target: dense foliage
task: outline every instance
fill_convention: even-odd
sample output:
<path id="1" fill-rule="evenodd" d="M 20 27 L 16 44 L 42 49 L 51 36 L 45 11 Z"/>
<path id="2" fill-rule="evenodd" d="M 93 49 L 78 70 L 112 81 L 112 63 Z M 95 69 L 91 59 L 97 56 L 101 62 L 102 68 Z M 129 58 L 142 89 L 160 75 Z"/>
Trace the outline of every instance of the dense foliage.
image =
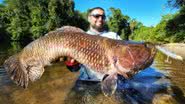
<path id="1" fill-rule="evenodd" d="M 74 2 L 71 0 L 5 0 L 3 4 L 0 5 L 0 12 L 1 10 L 0 17 L 0 24 L 1 22 L 0 31 L 0 37 L 9 36 L 10 40 L 17 41 L 22 41 L 33 40 L 43 35 L 49 31 L 59 28 L 64 25 L 68 25 L 77 26 L 85 30 L 88 28 L 88 23 L 86 19 L 82 16 L 82 14 L 77 11 L 74 10 Z"/>
<path id="2" fill-rule="evenodd" d="M 3 4 L 0 4 L 0 40 L 5 40 L 22 41 L 33 40 L 43 35 L 49 31 L 51 31 L 64 25 L 70 25 L 79 27 L 85 30 L 89 29 L 88 28 L 88 22 L 86 18 L 87 13 L 83 13 L 74 10 L 74 4 L 73 0 L 5 0 Z M 110 14 L 107 19 L 107 26 L 111 32 L 112 31 L 117 32 L 122 38 L 127 40 L 129 39 L 141 41 L 146 41 L 167 43 L 170 42 L 185 42 L 185 2 L 184 0 L 167 0 L 170 7 L 180 8 L 178 12 L 174 14 L 169 14 L 162 16 L 161 22 L 154 26 L 148 27 L 143 25 L 143 24 L 135 19 L 132 19 L 128 16 L 123 14 L 120 9 L 110 8 Z"/>
<path id="3" fill-rule="evenodd" d="M 112 13 L 110 17 L 109 15 L 109 18 L 108 23 L 107 23 L 110 30 L 115 32 L 119 34 L 120 36 L 121 34 L 122 39 L 128 40 L 130 32 L 130 30 L 128 20 L 129 19 L 128 16 L 125 16 L 122 14 L 120 9 L 110 8 L 111 13 Z"/>
<path id="4" fill-rule="evenodd" d="M 172 7 L 179 8 L 185 6 L 185 0 L 167 0 L 169 6 Z"/>
<path id="5" fill-rule="evenodd" d="M 169 5 L 171 5 L 173 7 L 180 8 L 178 12 L 174 14 L 169 14 L 162 16 L 162 18 L 160 22 L 154 27 L 150 27 L 142 26 L 139 28 L 135 29 L 134 33 L 135 34 L 131 36 L 132 39 L 137 40 L 142 40 L 156 42 L 166 43 L 175 42 L 180 42 L 185 43 L 185 4 L 184 6 L 185 2 L 184 0 L 168 0 Z"/>

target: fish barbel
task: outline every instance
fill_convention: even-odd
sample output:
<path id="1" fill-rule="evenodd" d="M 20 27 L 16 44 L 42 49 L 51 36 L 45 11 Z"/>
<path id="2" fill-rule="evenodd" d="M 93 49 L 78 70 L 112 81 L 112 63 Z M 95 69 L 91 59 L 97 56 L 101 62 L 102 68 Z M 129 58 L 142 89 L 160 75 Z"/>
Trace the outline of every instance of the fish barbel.
<path id="1" fill-rule="evenodd" d="M 32 42 L 22 49 L 22 51 L 8 58 L 4 63 L 4 67 L 7 72 L 11 78 L 16 84 L 24 87 L 25 89 L 28 85 L 28 82 L 31 81 L 33 82 L 41 77 L 44 71 L 44 66 L 49 65 L 52 61 L 64 56 L 68 56 L 71 57 L 77 61 L 82 64 L 105 77 L 102 77 L 102 89 L 105 95 L 113 94 L 117 86 L 117 74 L 121 75 L 126 78 L 130 78 L 139 71 L 148 67 L 152 64 L 156 51 L 155 46 L 149 43 L 136 43 L 127 41 L 111 39 L 95 35 L 90 35 L 86 33 L 82 30 L 78 28 L 69 26 L 65 26 L 57 30 L 50 32 L 46 35 Z"/>

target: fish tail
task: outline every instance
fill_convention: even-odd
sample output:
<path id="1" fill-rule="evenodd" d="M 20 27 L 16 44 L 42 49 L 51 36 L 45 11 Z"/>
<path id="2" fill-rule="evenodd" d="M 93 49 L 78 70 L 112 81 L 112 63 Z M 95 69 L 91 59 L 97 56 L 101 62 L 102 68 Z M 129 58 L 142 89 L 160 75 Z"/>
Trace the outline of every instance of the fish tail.
<path id="1" fill-rule="evenodd" d="M 27 73 L 26 68 L 24 68 L 18 57 L 18 54 L 11 56 L 6 60 L 5 59 L 4 66 L 4 67 L 10 77 L 16 84 L 25 88 L 27 88 L 29 79 L 27 74 L 25 73 Z"/>

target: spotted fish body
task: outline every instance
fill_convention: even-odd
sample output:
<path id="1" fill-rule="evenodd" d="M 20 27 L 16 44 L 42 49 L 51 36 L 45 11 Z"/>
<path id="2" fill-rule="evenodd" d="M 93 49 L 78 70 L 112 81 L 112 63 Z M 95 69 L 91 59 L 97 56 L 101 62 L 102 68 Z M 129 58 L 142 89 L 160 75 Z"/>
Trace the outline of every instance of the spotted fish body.
<path id="1" fill-rule="evenodd" d="M 54 60 L 55 60 L 63 56 L 68 56 L 73 58 L 90 69 L 103 76 L 109 76 L 105 78 L 102 77 L 102 89 L 105 93 L 109 94 L 114 92 L 117 85 L 116 81 L 117 79 L 117 74 L 123 75 L 126 78 L 128 78 L 135 74 L 139 71 L 146 68 L 151 65 L 155 55 L 156 51 L 155 47 L 149 43 L 135 43 L 126 41 L 116 40 L 111 39 L 99 36 L 91 35 L 84 32 L 78 28 L 68 26 L 49 33 L 47 35 L 40 38 L 34 41 L 29 44 L 20 52 L 12 56 L 5 61 L 4 66 L 6 70 L 9 74 L 12 80 L 14 80 L 19 86 L 27 87 L 29 81 L 34 81 L 40 78 L 44 71 L 44 67 Z"/>

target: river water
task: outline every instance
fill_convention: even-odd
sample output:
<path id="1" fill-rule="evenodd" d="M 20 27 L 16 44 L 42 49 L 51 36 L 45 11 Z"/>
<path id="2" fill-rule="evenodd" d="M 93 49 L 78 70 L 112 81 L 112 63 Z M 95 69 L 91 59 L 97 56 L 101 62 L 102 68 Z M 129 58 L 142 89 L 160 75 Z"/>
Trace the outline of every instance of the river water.
<path id="1" fill-rule="evenodd" d="M 101 91 L 100 83 L 92 82 L 83 82 L 77 81 L 78 75 L 79 77 L 79 72 L 70 72 L 63 63 L 64 62 L 59 62 L 45 68 L 46 69 L 42 77 L 34 83 L 30 83 L 28 88 L 24 89 L 18 86 L 12 82 L 3 68 L 3 63 L 6 58 L 13 54 L 19 52 L 22 48 L 19 43 L 14 43 L 10 44 L 0 44 L 0 104 L 185 104 L 185 62 L 180 61 L 169 58 L 163 54 L 159 52 L 157 54 L 154 62 L 152 66 L 140 72 L 130 79 L 118 81 L 118 86 L 117 90 L 115 94 L 109 97 L 104 96 Z"/>

